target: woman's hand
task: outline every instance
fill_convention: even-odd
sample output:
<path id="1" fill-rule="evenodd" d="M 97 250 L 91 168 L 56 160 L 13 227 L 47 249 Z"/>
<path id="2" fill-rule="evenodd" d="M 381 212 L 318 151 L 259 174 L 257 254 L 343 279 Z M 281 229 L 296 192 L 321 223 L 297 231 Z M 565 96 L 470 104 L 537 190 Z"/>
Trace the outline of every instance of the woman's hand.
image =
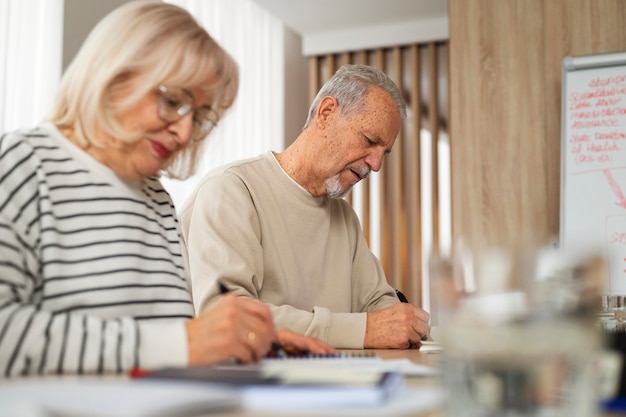
<path id="1" fill-rule="evenodd" d="M 307 352 L 320 354 L 329 353 L 335 353 L 336 351 L 333 347 L 316 338 L 306 336 L 287 329 L 277 329 L 278 341 L 287 353 L 297 354 L 302 353 L 307 353 Z"/>
<path id="2" fill-rule="evenodd" d="M 257 362 L 270 351 L 272 341 L 278 340 L 270 312 L 267 306 L 256 300 L 231 294 L 227 294 L 212 308 L 186 324 L 189 350 L 189 364 L 214 364 L 230 358 L 234 358 L 243 363 Z M 303 342 L 297 339 L 298 346 L 305 346 Z"/>

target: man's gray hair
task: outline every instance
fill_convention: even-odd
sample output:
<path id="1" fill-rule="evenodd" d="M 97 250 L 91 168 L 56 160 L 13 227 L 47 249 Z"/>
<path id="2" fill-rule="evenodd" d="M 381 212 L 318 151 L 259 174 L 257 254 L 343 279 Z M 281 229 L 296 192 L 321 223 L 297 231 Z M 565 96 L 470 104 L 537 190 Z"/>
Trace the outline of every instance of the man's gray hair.
<path id="1" fill-rule="evenodd" d="M 365 65 L 344 65 L 338 69 L 335 73 L 321 88 L 310 106 L 308 117 L 303 128 L 307 128 L 314 117 L 318 107 L 322 99 L 327 96 L 333 96 L 338 102 L 339 108 L 342 114 L 346 116 L 359 111 L 363 104 L 363 98 L 372 86 L 379 87 L 388 93 L 394 101 L 402 119 L 406 119 L 406 103 L 400 90 L 396 84 L 391 80 L 387 74 L 371 66 Z"/>

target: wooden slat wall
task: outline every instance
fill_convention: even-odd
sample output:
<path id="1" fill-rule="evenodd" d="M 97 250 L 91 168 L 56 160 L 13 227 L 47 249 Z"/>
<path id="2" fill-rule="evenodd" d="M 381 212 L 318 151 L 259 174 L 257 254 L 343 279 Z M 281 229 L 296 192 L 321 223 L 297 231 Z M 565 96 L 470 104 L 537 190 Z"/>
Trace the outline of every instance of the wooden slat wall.
<path id="1" fill-rule="evenodd" d="M 422 178 L 420 168 L 421 154 L 421 147 L 417 135 L 413 134 L 407 141 L 407 151 L 404 152 L 406 161 L 407 203 L 407 217 L 408 245 L 410 249 L 407 253 L 408 261 L 408 275 L 406 291 L 411 294 L 422 294 L 422 280 L 414 278 L 421 276 L 421 256 L 411 256 L 411 254 L 423 254 L 422 223 L 422 214 L 421 199 L 422 188 L 421 184 Z M 421 103 L 422 91 L 421 84 L 422 76 L 420 54 L 420 49 L 418 45 L 411 45 L 409 54 L 410 80 L 410 99 L 408 103 L 414 115 L 415 109 L 422 109 Z M 410 117 L 411 132 L 421 132 L 422 126 L 422 117 Z"/>
<path id="2" fill-rule="evenodd" d="M 469 243 L 494 245 L 526 242 L 546 245 L 552 239 L 558 239 L 560 210 L 561 74 L 563 57 L 626 51 L 626 0 L 449 0 L 450 38 L 450 104 L 453 236 Z"/>
<path id="3" fill-rule="evenodd" d="M 369 244 L 380 248 L 380 258 L 390 284 L 402 290 L 413 303 L 421 306 L 426 298 L 423 293 L 422 278 L 424 255 L 435 245 L 439 248 L 441 223 L 450 219 L 441 219 L 440 206 L 440 170 L 438 150 L 442 132 L 447 136 L 447 98 L 442 96 L 441 82 L 447 83 L 447 59 L 447 42 L 426 43 L 310 57 L 310 99 L 312 100 L 320 87 L 341 65 L 355 63 L 372 65 L 386 72 L 403 90 L 408 107 L 408 116 L 395 143 L 393 151 L 386 159 L 376 181 L 378 188 L 374 189 L 374 181 L 368 178 L 356 186 L 361 197 L 358 202 L 350 195 L 345 198 L 352 204 L 360 204 L 355 208 L 360 215 L 365 236 Z M 423 128 L 430 133 L 430 151 L 427 155 L 422 149 L 428 136 L 423 134 Z M 421 163 L 422 155 L 426 155 L 431 159 L 430 169 L 426 173 Z M 432 221 L 427 224 L 421 224 L 424 212 L 430 213 Z M 378 227 L 378 242 L 373 242 L 373 226 Z M 378 218 L 372 219 L 372 207 L 377 208 Z M 424 189 L 429 190 L 429 196 L 423 197 Z M 423 188 L 423 178 L 429 183 Z M 426 200 L 429 207 L 422 207 Z"/>

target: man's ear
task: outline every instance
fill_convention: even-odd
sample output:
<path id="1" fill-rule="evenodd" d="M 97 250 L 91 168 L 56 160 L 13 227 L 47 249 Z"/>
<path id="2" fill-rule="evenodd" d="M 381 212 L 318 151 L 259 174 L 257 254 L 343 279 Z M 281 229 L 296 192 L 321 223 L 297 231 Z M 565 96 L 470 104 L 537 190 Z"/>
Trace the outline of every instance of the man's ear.
<path id="1" fill-rule="evenodd" d="M 336 99 L 330 96 L 326 96 L 321 100 L 317 110 L 316 116 L 316 120 L 317 124 L 320 129 L 324 129 L 326 126 L 329 119 L 332 115 L 338 108 L 338 104 Z"/>

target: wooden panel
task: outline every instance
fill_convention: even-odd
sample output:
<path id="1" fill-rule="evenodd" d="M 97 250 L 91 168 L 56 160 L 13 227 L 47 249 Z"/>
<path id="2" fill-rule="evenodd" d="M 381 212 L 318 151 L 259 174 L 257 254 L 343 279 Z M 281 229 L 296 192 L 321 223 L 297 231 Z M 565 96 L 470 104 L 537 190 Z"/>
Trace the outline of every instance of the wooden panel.
<path id="1" fill-rule="evenodd" d="M 340 65 L 348 65 L 352 63 L 351 54 L 348 52 L 346 52 L 341 55 L 341 61 Z M 349 193 L 345 198 L 348 203 L 352 205 L 353 205 L 353 193 Z M 369 228 L 368 231 L 368 236 L 365 238 L 369 239 Z M 339 66 L 336 67 L 339 68 Z"/>
<path id="2" fill-rule="evenodd" d="M 542 0 L 507 0 L 495 2 L 490 0 L 451 0 L 450 5 L 450 82 L 452 194 L 453 232 L 454 237 L 463 237 L 471 242 L 504 243 L 546 237 L 547 223 L 545 208 L 547 193 L 545 152 L 544 101 L 531 98 L 541 96 L 544 85 L 541 50 L 529 46 L 541 45 L 543 18 L 541 11 Z M 526 204 L 533 200 L 538 204 Z"/>
<path id="3" fill-rule="evenodd" d="M 331 55 L 327 55 L 324 57 L 325 65 L 325 73 L 324 82 L 332 77 L 336 70 L 336 60 L 334 55 L 330 54 Z"/>
<path id="4" fill-rule="evenodd" d="M 407 213 L 405 200 L 405 196 L 403 191 L 404 167 L 403 158 L 405 146 L 404 133 L 402 128 L 394 144 L 392 153 L 387 156 L 385 164 L 389 165 L 388 174 L 388 182 L 390 194 L 391 208 L 390 218 L 391 228 L 391 273 L 390 282 L 397 288 L 406 291 L 407 285 L 407 250 L 406 219 Z M 392 74 L 389 75 L 398 85 L 402 85 L 403 76 L 402 53 L 400 46 L 392 49 Z"/>
<path id="5" fill-rule="evenodd" d="M 352 64 L 352 58 L 350 53 L 348 52 L 346 52 L 341 55 L 341 65 L 347 65 Z"/>
<path id="6" fill-rule="evenodd" d="M 450 134 L 451 158 L 452 232 L 453 238 L 479 236 L 483 233 L 481 227 L 473 222 L 482 220 L 481 165 L 475 154 L 480 154 L 480 150 L 473 148 L 480 145 L 480 138 L 477 138 L 480 124 L 476 114 L 470 108 L 477 105 L 479 85 L 478 80 L 482 77 L 480 64 L 475 62 L 474 56 L 479 57 L 478 15 L 478 10 L 467 16 L 478 4 L 453 0 L 449 0 L 450 48 Z M 457 131 L 459 135 L 458 142 L 455 136 Z"/>
<path id="7" fill-rule="evenodd" d="M 315 56 L 309 58 L 309 102 L 312 102 L 321 86 L 320 80 L 319 63 L 319 58 Z"/>
<path id="8" fill-rule="evenodd" d="M 369 177 L 363 180 L 362 180 L 360 185 L 362 195 L 361 220 L 364 236 L 369 245 L 371 246 L 371 214 L 370 205 L 371 203 L 370 182 Z M 363 50 L 358 52 L 357 54 L 355 63 L 363 65 L 368 64 L 368 52 Z"/>
<path id="9" fill-rule="evenodd" d="M 409 300 L 422 300 L 422 288 L 421 271 L 423 247 L 421 194 L 422 190 L 420 169 L 421 163 L 421 145 L 422 111 L 421 98 L 422 94 L 421 83 L 421 63 L 419 57 L 420 51 L 418 45 L 412 45 L 409 50 L 410 74 L 409 90 L 410 95 L 408 104 L 411 110 L 410 119 L 410 137 L 406 135 L 407 140 L 405 172 L 407 177 L 406 185 L 407 207 L 407 227 L 409 231 L 408 246 L 408 270 L 409 278 L 405 290 Z"/>
<path id="10" fill-rule="evenodd" d="M 438 85 L 439 79 L 438 62 L 437 45 L 433 43 L 428 44 L 429 94 L 428 114 L 429 124 L 429 128 L 431 136 L 431 155 L 430 159 L 431 167 L 431 171 L 430 175 L 431 185 L 432 241 L 432 245 L 435 249 L 440 247 L 439 189 L 439 154 L 438 150 L 439 140 L 439 92 Z"/>
<path id="11" fill-rule="evenodd" d="M 599 53 L 626 49 L 624 22 L 626 18 L 626 6 L 622 0 L 449 0 L 450 34 L 450 117 L 453 237 L 492 244 L 516 242 L 544 243 L 558 236 L 560 173 L 560 105 L 561 61 L 567 55 Z"/>
<path id="12" fill-rule="evenodd" d="M 390 216 L 392 212 L 392 202 L 390 198 L 389 184 L 387 171 L 389 170 L 389 165 L 385 162 L 379 172 L 379 186 L 378 193 L 379 197 L 378 201 L 380 217 L 380 260 L 387 275 L 387 278 L 392 285 L 395 285 L 393 277 L 392 256 L 392 240 L 390 224 Z M 383 49 L 377 49 L 374 53 L 372 66 L 384 71 L 385 69 L 385 55 Z"/>

